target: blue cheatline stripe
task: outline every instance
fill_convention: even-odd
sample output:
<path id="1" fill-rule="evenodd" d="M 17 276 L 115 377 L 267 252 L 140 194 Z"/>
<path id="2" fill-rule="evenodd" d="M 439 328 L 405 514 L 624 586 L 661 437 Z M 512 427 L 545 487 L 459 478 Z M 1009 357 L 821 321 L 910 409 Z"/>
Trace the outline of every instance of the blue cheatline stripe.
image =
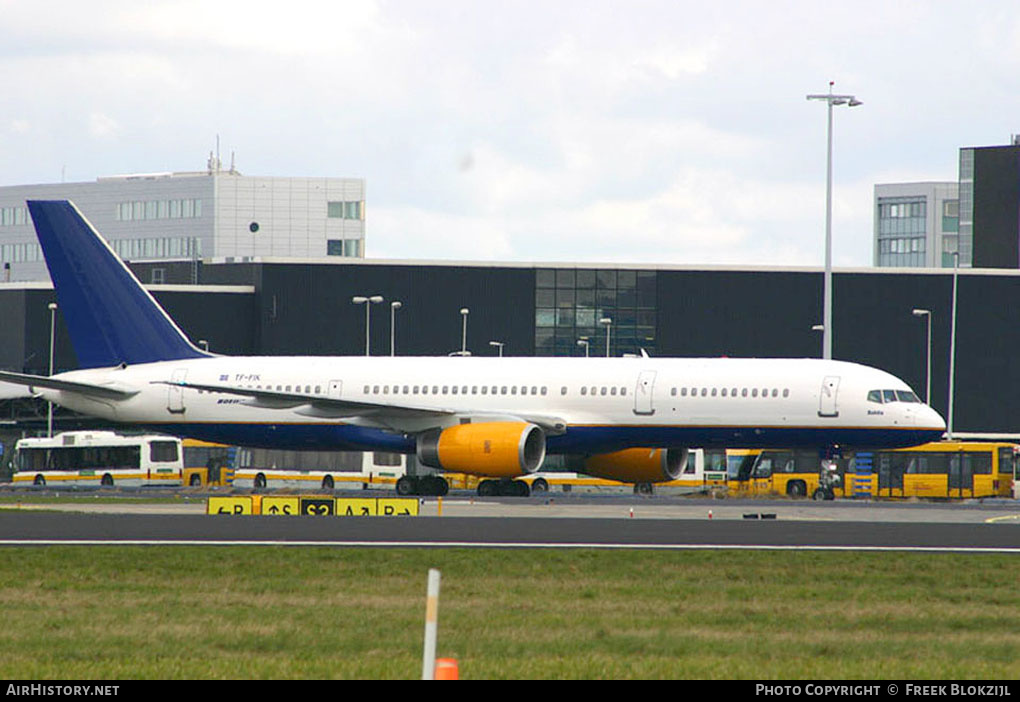
<path id="1" fill-rule="evenodd" d="M 74 349 L 82 368 L 111 367 L 123 363 L 132 364 L 202 357 L 207 355 L 194 347 L 72 204 L 67 201 L 28 201 L 28 205 L 56 292 L 61 313 L 69 330 Z"/>
<path id="2" fill-rule="evenodd" d="M 838 434 L 813 428 L 747 428 L 663 426 L 645 427 L 581 426 L 570 427 L 564 435 L 547 437 L 547 449 L 550 454 L 572 453 L 577 454 L 610 452 L 630 447 L 667 446 L 701 447 L 734 444 L 734 435 L 753 435 L 760 448 L 814 448 L 835 443 L 845 447 L 900 446 L 918 445 L 933 440 L 933 432 L 891 429 L 858 429 L 842 431 Z M 182 423 L 147 425 L 153 429 L 171 434 L 219 443 L 264 448 L 295 450 L 374 450 L 411 453 L 415 450 L 415 439 L 378 429 L 339 423 L 219 423 Z"/>

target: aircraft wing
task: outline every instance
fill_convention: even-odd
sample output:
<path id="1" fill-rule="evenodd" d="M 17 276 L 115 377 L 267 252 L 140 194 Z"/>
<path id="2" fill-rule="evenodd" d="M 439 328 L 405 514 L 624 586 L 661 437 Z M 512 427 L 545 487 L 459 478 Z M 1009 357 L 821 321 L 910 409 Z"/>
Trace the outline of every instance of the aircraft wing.
<path id="1" fill-rule="evenodd" d="M 428 407 L 392 402 L 374 402 L 356 401 L 311 394 L 182 381 L 152 381 L 153 383 L 217 393 L 230 394 L 249 398 L 247 405 L 269 409 L 292 409 L 300 414 L 314 417 L 356 419 L 359 424 L 392 428 L 400 428 L 408 422 L 421 426 L 422 421 L 447 419 L 457 416 L 469 416 L 477 420 L 500 421 L 524 421 L 536 424 L 548 433 L 559 434 L 565 431 L 566 423 L 558 417 L 530 414 L 491 412 L 480 415 L 454 407 Z"/>
<path id="2" fill-rule="evenodd" d="M 39 376 L 8 371 L 0 371 L 0 381 L 28 387 L 31 392 L 35 388 L 43 388 L 71 392 L 104 399 L 123 400 L 138 394 L 139 390 L 131 387 L 116 383 L 98 384 L 67 380 L 44 376 Z"/>

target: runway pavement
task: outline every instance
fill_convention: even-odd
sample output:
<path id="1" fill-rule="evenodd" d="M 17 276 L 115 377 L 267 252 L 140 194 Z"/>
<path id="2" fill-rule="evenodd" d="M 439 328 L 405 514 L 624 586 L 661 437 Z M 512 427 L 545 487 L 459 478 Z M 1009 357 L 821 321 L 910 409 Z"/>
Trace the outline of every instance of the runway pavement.
<path id="1" fill-rule="evenodd" d="M 1020 554 L 1020 505 L 1011 500 L 946 505 L 834 502 L 637 498 L 590 499 L 534 498 L 523 500 L 456 497 L 439 502 L 435 497 L 424 500 L 419 517 L 323 517 L 205 516 L 203 504 L 108 505 L 79 500 L 72 504 L 5 506 L 0 513 L 0 545 L 49 544 L 106 544 L 287 545 L 546 548 L 581 547 L 614 548 L 779 548 L 985 551 Z"/>

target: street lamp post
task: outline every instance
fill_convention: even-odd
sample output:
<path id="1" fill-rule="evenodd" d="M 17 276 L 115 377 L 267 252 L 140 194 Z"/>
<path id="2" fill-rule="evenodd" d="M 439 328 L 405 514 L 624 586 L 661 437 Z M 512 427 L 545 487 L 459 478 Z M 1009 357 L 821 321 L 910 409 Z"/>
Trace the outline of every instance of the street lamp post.
<path id="1" fill-rule="evenodd" d="M 58 307 L 57 303 L 52 302 L 47 305 L 50 311 L 51 323 L 50 337 L 49 358 L 49 375 L 52 376 L 54 372 L 54 358 L 55 336 L 55 314 Z M 47 437 L 53 437 L 53 405 L 52 401 L 48 401 Z"/>
<path id="2" fill-rule="evenodd" d="M 402 303 L 399 301 L 392 301 L 390 306 L 391 308 L 391 319 L 390 342 L 390 355 L 395 357 L 395 312 L 402 307 Z"/>
<path id="3" fill-rule="evenodd" d="M 812 326 L 812 331 L 820 332 L 824 332 L 825 326 L 821 324 L 817 324 Z M 824 333 L 823 336 L 823 343 L 822 356 L 824 359 Z"/>
<path id="4" fill-rule="evenodd" d="M 462 343 L 461 356 L 467 356 L 466 343 L 467 317 L 468 319 L 469 309 L 465 307 L 460 309 L 460 313 L 462 317 Z"/>
<path id="5" fill-rule="evenodd" d="M 588 358 L 589 356 L 589 350 L 590 344 L 589 340 L 585 337 L 578 340 L 577 345 L 583 347 L 585 352 L 585 357 Z"/>
<path id="6" fill-rule="evenodd" d="M 365 305 L 366 318 L 365 331 L 365 355 L 370 356 L 370 309 L 372 304 L 377 304 L 383 302 L 384 298 L 378 295 L 369 297 L 365 296 L 356 296 L 352 297 L 352 303 Z"/>
<path id="7" fill-rule="evenodd" d="M 954 398 L 955 364 L 955 352 L 957 317 L 958 286 L 959 252 L 953 252 L 954 261 L 952 295 L 951 320 L 950 359 L 947 423 L 947 438 L 951 440 L 953 436 Z"/>
<path id="8" fill-rule="evenodd" d="M 498 356 L 501 357 L 503 356 L 503 352 L 504 342 L 494 341 L 489 341 L 489 346 L 494 347 L 498 349 Z"/>
<path id="9" fill-rule="evenodd" d="M 832 169 L 832 144 L 833 106 L 847 104 L 850 108 L 864 104 L 852 95 L 836 95 L 832 93 L 834 82 L 830 81 L 828 94 L 806 95 L 807 100 L 824 100 L 827 104 L 827 164 L 825 262 L 823 296 L 823 359 L 832 359 Z"/>
<path id="10" fill-rule="evenodd" d="M 930 405 L 931 399 L 931 361 L 932 347 L 931 324 L 931 311 L 926 309 L 912 309 L 912 315 L 916 317 L 925 317 L 927 324 L 927 344 L 926 367 L 926 387 L 925 402 Z"/>
<path id="11" fill-rule="evenodd" d="M 603 317 L 598 320 L 598 324 L 606 326 L 606 357 L 609 358 L 610 356 L 610 332 L 612 323 L 612 319 L 607 317 Z"/>

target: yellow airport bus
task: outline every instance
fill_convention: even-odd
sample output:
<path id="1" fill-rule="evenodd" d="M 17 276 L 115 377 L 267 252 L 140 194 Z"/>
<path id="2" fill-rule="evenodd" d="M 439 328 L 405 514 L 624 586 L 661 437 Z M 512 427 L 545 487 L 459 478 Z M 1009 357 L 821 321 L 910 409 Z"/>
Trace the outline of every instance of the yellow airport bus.
<path id="1" fill-rule="evenodd" d="M 843 495 L 848 497 L 943 498 L 1012 497 L 1019 446 L 1009 443 L 958 441 L 941 441 L 905 449 L 875 451 L 870 453 L 858 452 L 843 485 Z"/>
<path id="2" fill-rule="evenodd" d="M 762 450 L 727 450 L 729 493 L 736 496 L 783 495 L 793 497 L 811 496 L 816 499 L 831 499 L 835 497 L 864 498 L 971 498 L 1011 496 L 1017 463 L 1018 446 L 1009 443 L 941 441 L 904 449 L 864 451 L 834 461 L 830 471 L 823 471 L 818 451 Z"/>
<path id="3" fill-rule="evenodd" d="M 244 450 L 237 447 L 188 438 L 183 440 L 183 484 L 190 487 L 211 486 L 228 486 L 233 484 L 235 474 Z"/>
<path id="4" fill-rule="evenodd" d="M 818 450 L 753 450 L 727 450 L 727 491 L 734 496 L 757 496 L 780 495 L 797 498 L 810 496 L 815 499 L 832 499 L 839 493 L 838 486 L 842 481 L 849 462 L 844 458 L 838 458 L 830 463 L 831 467 L 824 475 Z"/>
<path id="5" fill-rule="evenodd" d="M 16 443 L 14 484 L 19 485 L 84 487 L 141 486 L 178 486 L 182 484 L 183 467 L 181 442 L 178 438 L 164 435 L 120 435 L 110 431 L 71 431 L 44 438 L 23 438 Z"/>

